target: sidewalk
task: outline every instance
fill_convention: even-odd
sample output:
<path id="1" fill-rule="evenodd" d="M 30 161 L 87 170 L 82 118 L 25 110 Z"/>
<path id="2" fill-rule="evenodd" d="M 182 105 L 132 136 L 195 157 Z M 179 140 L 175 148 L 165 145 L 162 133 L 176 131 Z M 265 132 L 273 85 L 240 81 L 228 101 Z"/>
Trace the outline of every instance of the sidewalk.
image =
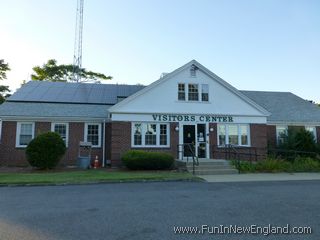
<path id="1" fill-rule="evenodd" d="M 276 181 L 307 180 L 320 180 L 320 173 L 244 173 L 243 174 L 239 174 L 217 175 L 199 175 L 197 176 L 201 178 L 208 182 L 246 182 L 267 181 Z"/>

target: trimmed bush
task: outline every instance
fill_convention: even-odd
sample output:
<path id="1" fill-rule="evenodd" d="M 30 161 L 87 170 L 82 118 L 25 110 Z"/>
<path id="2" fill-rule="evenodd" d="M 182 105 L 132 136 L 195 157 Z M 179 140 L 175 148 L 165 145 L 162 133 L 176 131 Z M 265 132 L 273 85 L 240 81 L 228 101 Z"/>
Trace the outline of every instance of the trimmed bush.
<path id="1" fill-rule="evenodd" d="M 36 167 L 42 169 L 51 169 L 56 167 L 62 157 L 65 153 L 66 149 L 65 143 L 58 133 L 51 132 L 47 132 L 49 133 L 40 134 L 29 143 L 26 149 L 26 155 L 27 159 L 31 166 Z"/>
<path id="2" fill-rule="evenodd" d="M 122 161 L 126 167 L 132 170 L 160 170 L 169 169 L 173 166 L 174 160 L 173 156 L 169 154 L 157 152 L 148 152 L 140 150 L 130 150 L 124 154 L 122 158 Z"/>

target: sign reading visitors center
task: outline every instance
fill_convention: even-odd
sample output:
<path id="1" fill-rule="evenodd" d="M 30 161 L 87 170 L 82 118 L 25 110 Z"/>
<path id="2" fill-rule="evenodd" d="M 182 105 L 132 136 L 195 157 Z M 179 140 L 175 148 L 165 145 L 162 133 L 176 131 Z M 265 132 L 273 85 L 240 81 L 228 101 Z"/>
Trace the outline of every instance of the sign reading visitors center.
<path id="1" fill-rule="evenodd" d="M 233 122 L 233 117 L 231 116 L 226 116 L 206 115 L 184 115 L 164 114 L 153 114 L 152 116 L 154 121 L 173 122 L 220 122 Z"/>

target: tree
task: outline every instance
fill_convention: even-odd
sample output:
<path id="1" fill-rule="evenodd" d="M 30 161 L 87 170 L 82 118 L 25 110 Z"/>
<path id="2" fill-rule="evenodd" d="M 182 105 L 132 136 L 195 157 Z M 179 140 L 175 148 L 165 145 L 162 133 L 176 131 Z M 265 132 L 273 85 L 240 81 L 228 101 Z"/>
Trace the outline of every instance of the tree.
<path id="1" fill-rule="evenodd" d="M 4 60 L 2 59 L 0 59 L 0 80 L 8 79 L 7 78 L 6 72 L 9 71 L 10 71 L 9 64 L 4 62 Z M 0 85 L 0 104 L 2 104 L 5 100 L 5 98 L 9 96 L 8 92 L 10 92 L 9 88 L 8 86 Z"/>
<path id="2" fill-rule="evenodd" d="M 58 65 L 56 60 L 55 59 L 51 59 L 41 66 L 37 66 L 33 67 L 34 74 L 31 74 L 31 80 L 46 81 L 63 82 L 72 81 L 73 79 L 73 75 L 74 65 L 70 64 L 66 65 L 64 64 Z M 80 75 L 81 73 L 81 78 L 85 81 L 111 80 L 112 78 L 111 76 L 107 76 L 101 73 L 97 73 L 92 71 L 88 71 L 84 68 L 81 68 Z"/>

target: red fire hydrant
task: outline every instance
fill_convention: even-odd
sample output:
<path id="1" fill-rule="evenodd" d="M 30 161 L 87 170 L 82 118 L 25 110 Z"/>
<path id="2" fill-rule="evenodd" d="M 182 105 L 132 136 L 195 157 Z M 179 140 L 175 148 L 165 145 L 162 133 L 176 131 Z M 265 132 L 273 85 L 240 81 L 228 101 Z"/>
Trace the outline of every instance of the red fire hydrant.
<path id="1" fill-rule="evenodd" d="M 97 154 L 96 157 L 94 161 L 94 169 L 97 169 L 99 166 L 99 162 Z"/>

